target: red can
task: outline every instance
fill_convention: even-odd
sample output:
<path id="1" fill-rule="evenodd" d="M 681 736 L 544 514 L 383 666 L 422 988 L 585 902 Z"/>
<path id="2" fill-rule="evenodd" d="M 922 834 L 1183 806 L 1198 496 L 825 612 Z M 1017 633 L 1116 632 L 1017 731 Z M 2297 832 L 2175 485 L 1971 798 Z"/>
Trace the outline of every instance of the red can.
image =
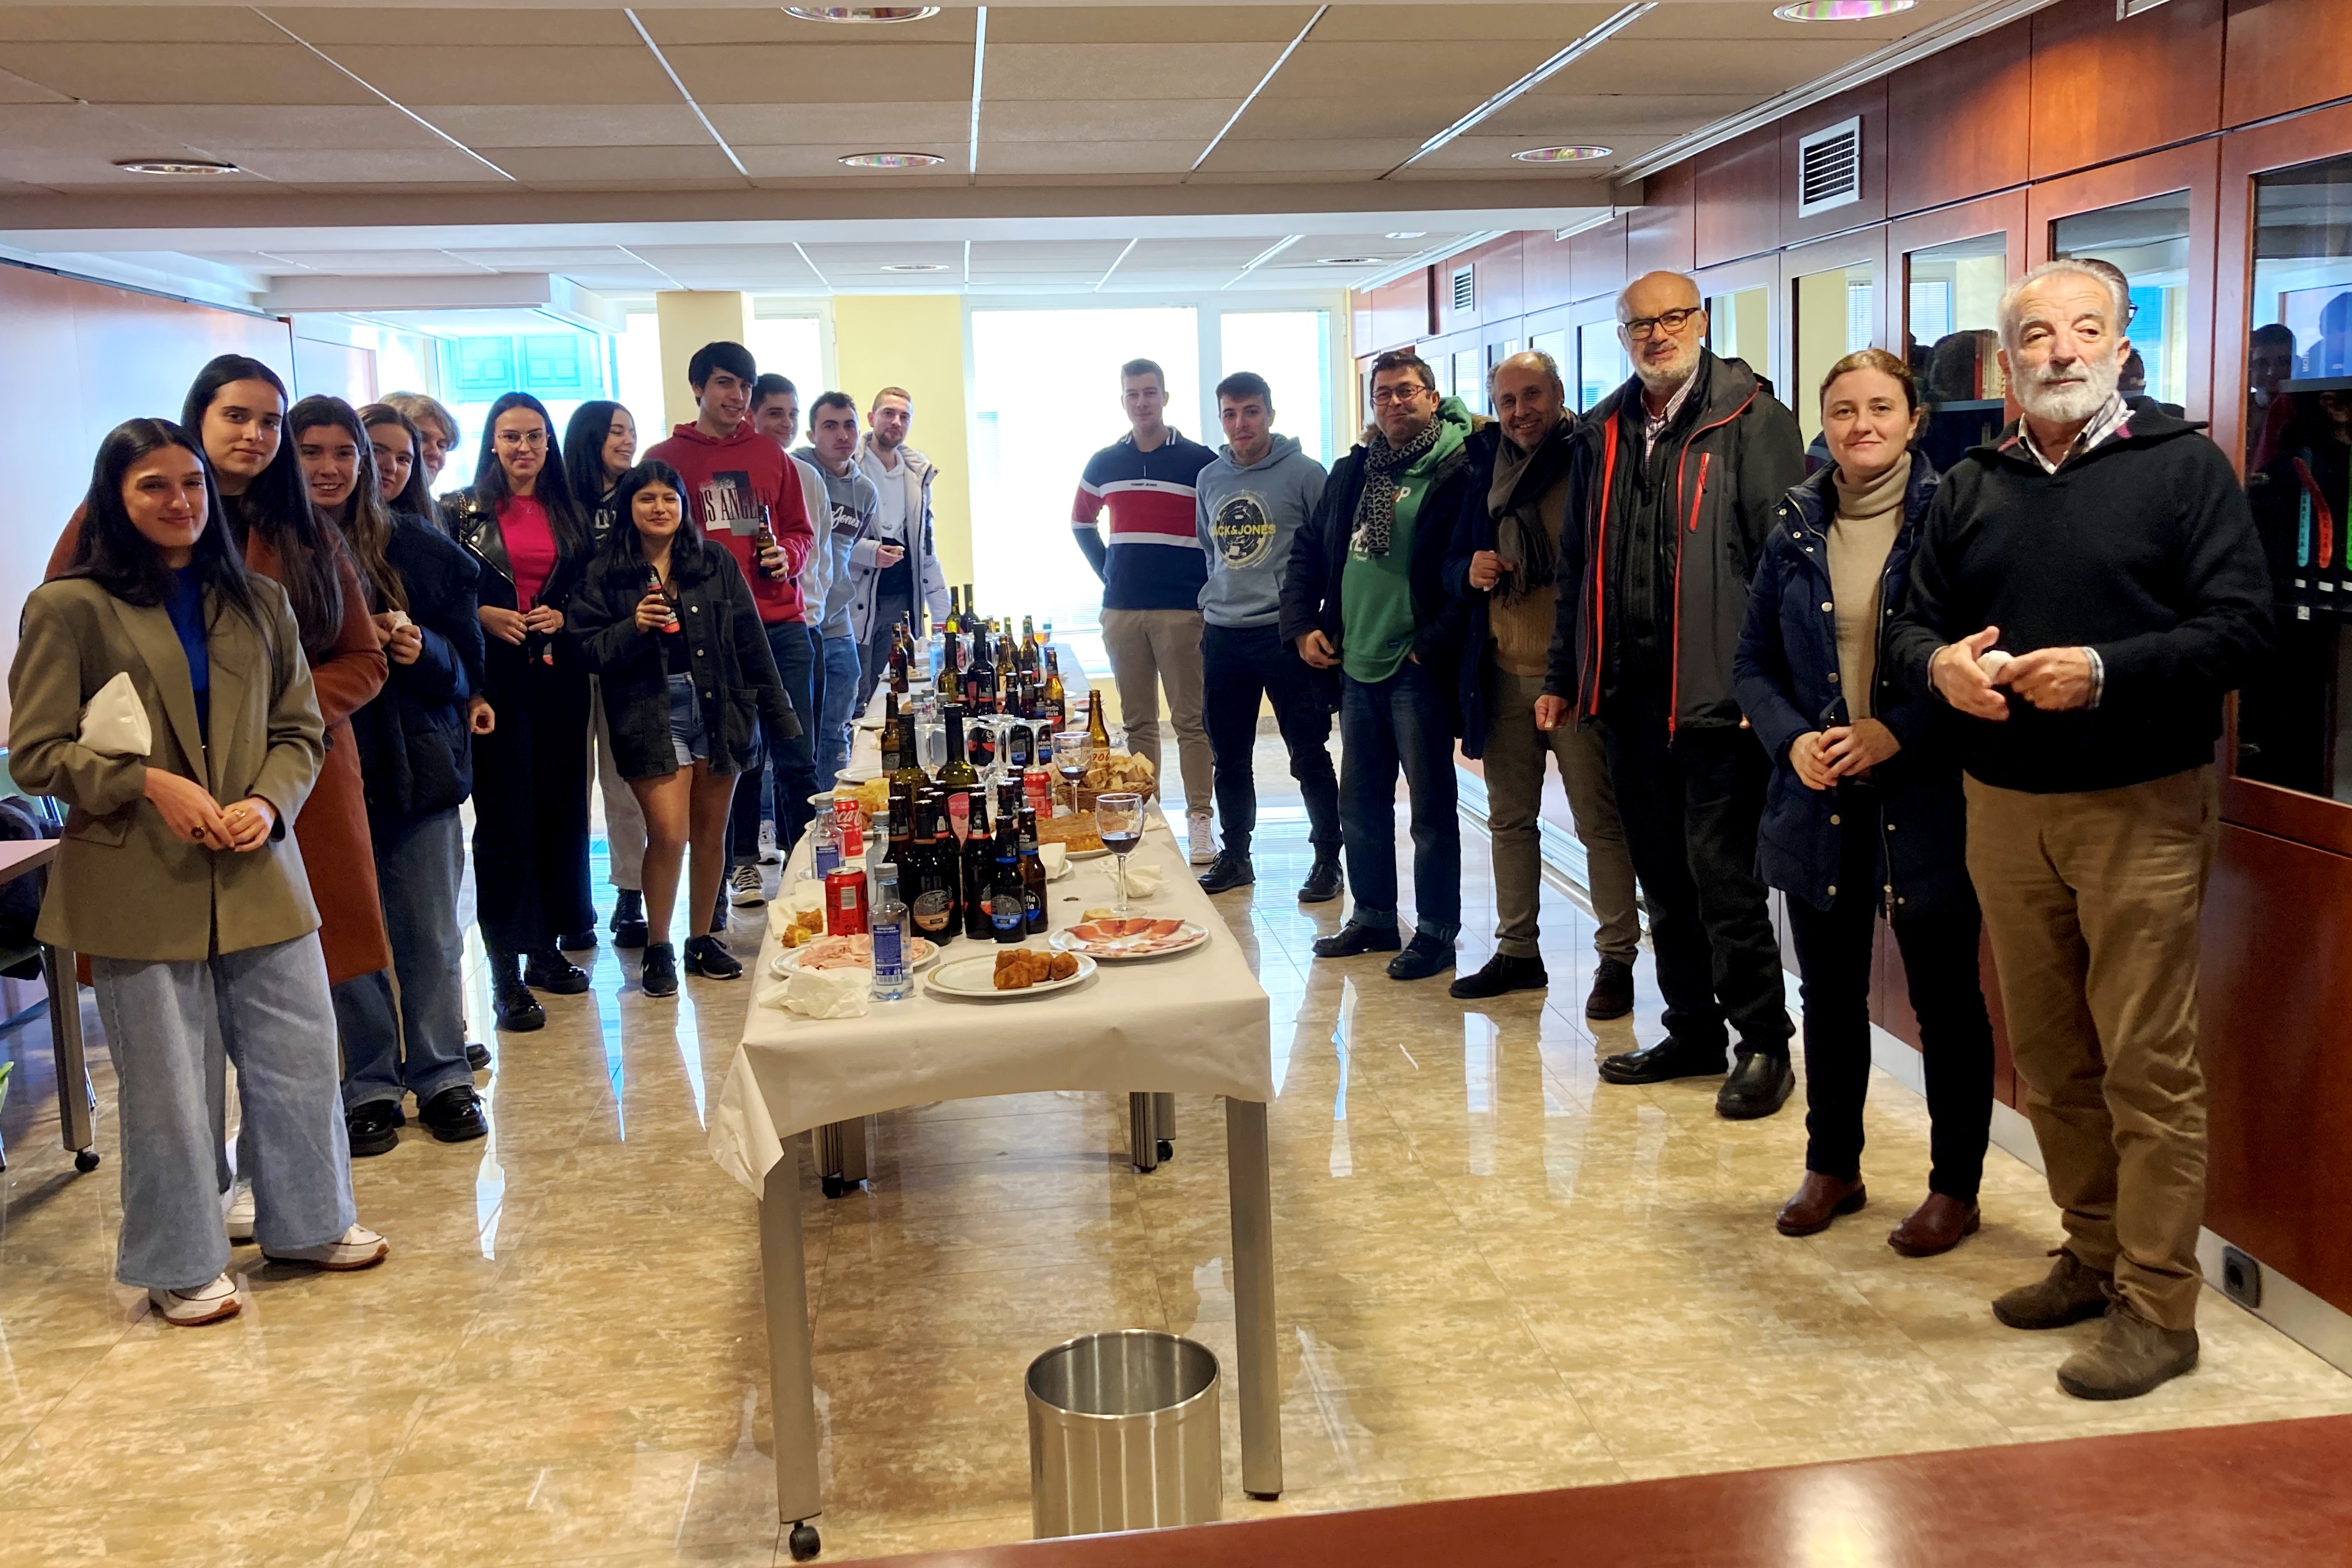
<path id="1" fill-rule="evenodd" d="M 1024 771 L 1023 787 L 1025 798 L 1042 819 L 1053 816 L 1052 789 L 1054 775 L 1051 769 L 1041 767 L 1031 767 Z"/>
<path id="2" fill-rule="evenodd" d="M 841 837 L 842 852 L 845 862 L 863 860 L 865 854 L 863 810 L 856 799 L 835 800 L 834 809 Z M 862 924 L 858 930 L 866 929 Z"/>
<path id="3" fill-rule="evenodd" d="M 849 936 L 867 933 L 869 928 L 866 899 L 866 874 L 862 865 L 853 867 L 845 865 L 827 874 L 825 881 L 825 927 L 827 936 Z"/>

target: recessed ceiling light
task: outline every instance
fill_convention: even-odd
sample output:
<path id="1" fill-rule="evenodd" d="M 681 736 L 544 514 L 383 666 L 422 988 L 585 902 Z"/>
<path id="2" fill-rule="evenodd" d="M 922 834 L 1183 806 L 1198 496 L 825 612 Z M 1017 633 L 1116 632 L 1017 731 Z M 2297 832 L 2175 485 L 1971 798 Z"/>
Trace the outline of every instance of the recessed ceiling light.
<path id="1" fill-rule="evenodd" d="M 1917 0 L 1798 0 L 1777 6 L 1773 14 L 1777 18 L 1796 22 L 1831 22 L 1869 19 L 1900 13 L 1913 8 Z"/>
<path id="2" fill-rule="evenodd" d="M 949 269 L 944 264 L 930 262 L 883 264 L 882 270 L 898 273 L 920 273 L 941 272 Z"/>
<path id="3" fill-rule="evenodd" d="M 238 166 L 230 162 L 211 160 L 163 158 L 116 160 L 114 166 L 130 172 L 173 177 L 205 177 L 236 173 L 241 172 Z"/>
<path id="4" fill-rule="evenodd" d="M 1340 256 L 1318 258 L 1318 264 L 1328 266 L 1359 266 L 1381 263 L 1387 258 L 1375 256 Z"/>
<path id="5" fill-rule="evenodd" d="M 1511 155 L 1515 161 L 1534 163 L 1572 162 L 1596 160 L 1612 156 L 1614 150 L 1606 146 L 1586 144 L 1549 146 L 1523 150 Z"/>
<path id="6" fill-rule="evenodd" d="M 934 5 L 886 6 L 824 6 L 793 5 L 783 7 L 786 14 L 798 19 L 820 22 L 849 24 L 882 24 L 918 21 L 937 15 L 940 7 Z"/>
<path id="7" fill-rule="evenodd" d="M 1403 240 L 1414 239 L 1425 236 L 1426 231 L 1390 231 L 1383 236 L 1390 239 Z"/>
<path id="8" fill-rule="evenodd" d="M 920 152 L 876 152 L 842 156 L 836 161 L 845 166 L 884 169 L 912 169 L 934 167 L 946 162 L 941 156 Z"/>

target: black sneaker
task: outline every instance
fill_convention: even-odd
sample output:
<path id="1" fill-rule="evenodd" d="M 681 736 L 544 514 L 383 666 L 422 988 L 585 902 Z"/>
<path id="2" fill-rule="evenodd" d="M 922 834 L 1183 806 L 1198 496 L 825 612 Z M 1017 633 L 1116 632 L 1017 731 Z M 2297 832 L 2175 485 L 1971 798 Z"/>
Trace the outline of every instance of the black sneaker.
<path id="1" fill-rule="evenodd" d="M 1633 974 L 1631 967 L 1621 961 L 1604 957 L 1598 962 L 1594 979 L 1584 1005 L 1585 1016 L 1591 1020 L 1612 1020 L 1630 1016 L 1634 1007 Z"/>
<path id="2" fill-rule="evenodd" d="M 622 889 L 618 893 L 615 910 L 610 923 L 614 946 L 620 949 L 644 948 L 649 939 L 649 927 L 645 916 L 642 890 Z"/>
<path id="3" fill-rule="evenodd" d="M 1297 894 L 1297 901 L 1303 904 L 1318 904 L 1330 901 L 1338 897 L 1342 890 L 1343 879 L 1339 861 L 1319 859 L 1312 866 L 1307 880 Z"/>
<path id="4" fill-rule="evenodd" d="M 684 960 L 687 971 L 707 977 L 724 980 L 740 977 L 744 972 L 742 964 L 716 938 L 708 936 L 691 939 L 685 945 Z"/>
<path id="5" fill-rule="evenodd" d="M 349 1111 L 346 1117 L 350 1153 L 354 1157 L 375 1156 L 393 1151 L 398 1145 L 397 1130 L 405 1121 L 397 1101 L 373 1101 Z"/>
<path id="6" fill-rule="evenodd" d="M 1548 971 L 1539 957 L 1522 957 L 1496 953 L 1478 972 L 1458 977 L 1450 987 L 1450 995 L 1460 999 L 1484 999 L 1523 989 L 1542 989 L 1548 987 Z"/>
<path id="7" fill-rule="evenodd" d="M 470 1070 L 478 1073 L 490 1069 L 492 1062 L 491 1054 L 487 1046 L 479 1042 L 467 1041 L 463 1049 Z"/>
<path id="8" fill-rule="evenodd" d="M 530 954 L 525 961 L 523 982 L 530 989 L 561 995 L 577 995 L 589 989 L 589 979 L 585 971 L 569 962 L 559 950 Z"/>
<path id="9" fill-rule="evenodd" d="M 488 1128 L 476 1091 L 468 1084 L 458 1084 L 444 1090 L 420 1107 L 418 1119 L 437 1141 L 451 1143 L 469 1141 L 485 1137 Z"/>
<path id="10" fill-rule="evenodd" d="M 1425 978 L 1453 967 L 1455 962 L 1455 953 L 1452 940 L 1442 941 L 1425 932 L 1417 932 L 1412 940 L 1386 967 L 1390 978 L 1407 981 Z"/>
<path id="11" fill-rule="evenodd" d="M 677 994 L 679 983 L 676 949 L 671 943 L 649 943 L 645 948 L 640 978 L 645 994 L 651 997 L 668 997 Z"/>
<path id="12" fill-rule="evenodd" d="M 1375 926 L 1350 920 L 1335 935 L 1316 939 L 1311 947 L 1316 957 L 1345 957 L 1370 952 L 1397 952 L 1402 945 L 1399 931 L 1394 925 Z"/>
<path id="13" fill-rule="evenodd" d="M 1197 879 L 1203 891 L 1213 894 L 1253 883 L 1255 879 L 1253 864 L 1246 855 L 1238 855 L 1229 851 L 1221 851 L 1210 867 Z"/>

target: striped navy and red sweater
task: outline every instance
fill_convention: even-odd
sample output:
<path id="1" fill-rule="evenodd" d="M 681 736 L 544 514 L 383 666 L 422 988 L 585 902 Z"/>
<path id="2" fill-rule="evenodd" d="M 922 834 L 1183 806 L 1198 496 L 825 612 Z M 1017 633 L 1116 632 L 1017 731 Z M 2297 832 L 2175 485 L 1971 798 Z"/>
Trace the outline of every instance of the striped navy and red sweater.
<path id="1" fill-rule="evenodd" d="M 1072 519 L 1077 540 L 1105 584 L 1103 608 L 1131 610 L 1195 610 L 1207 573 L 1195 527 L 1196 477 L 1216 455 L 1170 427 L 1162 443 L 1148 452 L 1138 451 L 1131 434 L 1097 452 L 1087 463 L 1076 497 Z M 1109 514 L 1108 544 L 1098 526 L 1106 506 Z"/>

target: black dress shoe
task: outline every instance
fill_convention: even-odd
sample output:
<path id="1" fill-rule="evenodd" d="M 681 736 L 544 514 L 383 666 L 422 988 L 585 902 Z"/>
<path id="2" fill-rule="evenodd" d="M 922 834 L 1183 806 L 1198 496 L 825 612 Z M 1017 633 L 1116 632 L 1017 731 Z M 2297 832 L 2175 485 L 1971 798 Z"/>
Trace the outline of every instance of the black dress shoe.
<path id="1" fill-rule="evenodd" d="M 383 1155 L 395 1148 L 398 1143 L 397 1130 L 405 1120 L 397 1102 L 374 1100 L 347 1113 L 347 1130 L 351 1155 L 355 1158 Z"/>
<path id="2" fill-rule="evenodd" d="M 1412 940 L 1385 968 L 1390 978 L 1402 981 L 1420 980 L 1452 968 L 1456 961 L 1452 940 L 1441 940 L 1424 932 L 1417 932 Z"/>
<path id="3" fill-rule="evenodd" d="M 1254 867 L 1247 856 L 1234 854 L 1228 851 L 1221 851 L 1208 869 L 1197 879 L 1203 891 L 1213 894 L 1255 883 Z"/>
<path id="4" fill-rule="evenodd" d="M 1690 1077 L 1720 1075 L 1726 1071 L 1723 1048 L 1695 1045 L 1670 1038 L 1654 1045 L 1606 1057 L 1599 1064 L 1599 1076 L 1605 1082 L 1623 1085 L 1647 1084 Z"/>
<path id="5" fill-rule="evenodd" d="M 452 1143 L 469 1141 L 485 1137 L 488 1128 L 477 1093 L 469 1084 L 458 1084 L 440 1092 L 420 1108 L 419 1120 L 437 1141 Z"/>
<path id="6" fill-rule="evenodd" d="M 1756 1119 L 1772 1115 L 1789 1100 L 1793 1089 L 1795 1076 L 1787 1057 L 1762 1051 L 1744 1049 L 1738 1051 L 1736 1063 L 1718 1092 L 1717 1106 L 1719 1116 L 1735 1120 Z"/>
<path id="7" fill-rule="evenodd" d="M 544 1009 L 530 989 L 511 976 L 504 976 L 497 981 L 494 993 L 497 1029 L 508 1032 L 535 1031 L 543 1027 L 546 1020 Z"/>
<path id="8" fill-rule="evenodd" d="M 1612 1020 L 1629 1016 L 1634 1008 L 1634 987 L 1632 967 L 1621 961 L 1604 957 L 1598 961 L 1594 980 L 1584 1004 L 1585 1016 L 1591 1020 Z"/>
<path id="9" fill-rule="evenodd" d="M 1343 888 L 1343 879 L 1339 863 L 1335 860 L 1319 860 L 1313 865 L 1297 895 L 1297 901 L 1303 904 L 1318 904 L 1331 901 L 1339 896 Z"/>
<path id="10" fill-rule="evenodd" d="M 491 1054 L 486 1046 L 480 1042 L 467 1041 L 464 1048 L 465 1055 L 470 1070 L 477 1072 L 487 1071 L 490 1068 L 492 1061 Z"/>
<path id="11" fill-rule="evenodd" d="M 557 948 L 562 951 L 593 950 L 598 945 L 598 936 L 592 927 L 580 932 L 559 936 Z"/>
<path id="12" fill-rule="evenodd" d="M 524 967 L 523 982 L 530 989 L 561 995 L 573 995 L 584 992 L 589 988 L 589 979 L 585 971 L 569 962 L 561 951 L 551 951 L 529 955 Z"/>
<path id="13" fill-rule="evenodd" d="M 1371 952 L 1397 952 L 1402 944 L 1396 925 L 1373 926 L 1349 920 L 1337 934 L 1317 939 L 1311 946 L 1316 957 L 1346 957 Z"/>
<path id="14" fill-rule="evenodd" d="M 677 994 L 679 983 L 676 949 L 669 942 L 648 944 L 644 951 L 640 977 L 643 990 L 648 997 L 668 997 Z"/>
<path id="15" fill-rule="evenodd" d="M 637 949 L 646 946 L 649 939 L 649 927 L 645 916 L 643 895 L 641 890 L 621 889 L 618 894 L 615 910 L 610 923 L 614 946 L 620 949 Z"/>
<path id="16" fill-rule="evenodd" d="M 1522 989 L 1541 989 L 1548 987 L 1548 972 L 1539 957 L 1520 957 L 1496 953 L 1477 972 L 1458 977 L 1450 987 L 1450 996 L 1463 999 L 1483 999 Z"/>
<path id="17" fill-rule="evenodd" d="M 742 964 L 715 937 L 706 936 L 689 939 L 685 947 L 683 957 L 688 972 L 716 979 L 733 979 L 740 977 L 744 972 Z"/>

